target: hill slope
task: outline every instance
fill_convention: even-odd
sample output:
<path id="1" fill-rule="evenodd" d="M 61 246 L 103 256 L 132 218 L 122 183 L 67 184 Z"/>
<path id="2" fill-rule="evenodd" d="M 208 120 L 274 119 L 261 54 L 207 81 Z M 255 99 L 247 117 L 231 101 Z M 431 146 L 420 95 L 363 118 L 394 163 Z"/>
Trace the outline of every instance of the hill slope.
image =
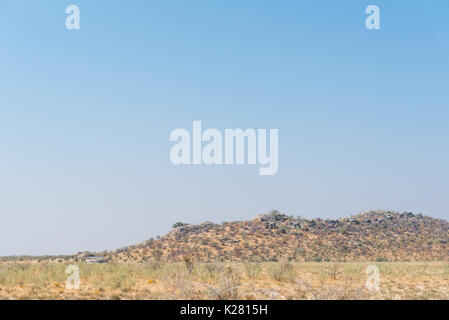
<path id="1" fill-rule="evenodd" d="M 184 225 L 180 223 L 168 234 L 156 240 L 152 239 L 141 244 L 110 252 L 108 256 L 109 261 L 124 262 L 135 262 L 159 259 L 170 261 L 181 260 L 185 255 L 200 261 L 211 261 L 215 260 L 230 261 L 255 260 L 265 261 L 287 259 L 298 261 L 410 261 L 445 260 L 449 259 L 449 225 L 447 221 L 409 212 L 401 213 L 386 211 L 372 211 L 347 218 L 332 220 L 293 218 L 273 210 L 270 214 L 261 215 L 252 220 L 217 224 L 208 222 L 198 225 Z"/>

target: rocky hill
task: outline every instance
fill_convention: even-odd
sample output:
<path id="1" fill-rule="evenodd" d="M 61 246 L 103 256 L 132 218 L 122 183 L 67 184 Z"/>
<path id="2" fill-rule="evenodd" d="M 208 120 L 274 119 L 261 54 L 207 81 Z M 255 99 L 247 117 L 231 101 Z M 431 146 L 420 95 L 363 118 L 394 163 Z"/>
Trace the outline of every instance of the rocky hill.
<path id="1" fill-rule="evenodd" d="M 449 260 L 449 225 L 447 221 L 409 212 L 400 213 L 387 211 L 372 211 L 345 218 L 333 220 L 293 218 L 274 210 L 249 221 L 241 221 L 218 224 L 208 222 L 197 225 L 190 225 L 183 223 L 176 223 L 173 230 L 166 235 L 155 240 L 151 239 L 141 244 L 112 251 L 106 256 L 110 261 L 121 262 L 137 262 L 153 260 L 177 261 L 186 257 L 200 261 L 241 261 L 245 260 L 272 261 L 286 259 L 298 261 L 414 261 Z"/>

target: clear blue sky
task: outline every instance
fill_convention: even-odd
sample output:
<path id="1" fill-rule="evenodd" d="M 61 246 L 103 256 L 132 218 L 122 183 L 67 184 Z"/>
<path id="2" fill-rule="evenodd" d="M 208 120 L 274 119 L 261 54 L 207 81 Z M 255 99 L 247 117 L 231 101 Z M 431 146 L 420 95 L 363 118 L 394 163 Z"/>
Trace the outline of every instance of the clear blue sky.
<path id="1" fill-rule="evenodd" d="M 238 0 L 216 1 L 121 1 L 53 0 L 39 1 L 7 0 L 0 4 L 0 255 L 73 253 L 85 249 L 96 250 L 113 249 L 165 234 L 176 220 L 190 222 L 244 220 L 271 209 L 305 217 L 336 218 L 372 209 L 410 210 L 449 220 L 449 126 L 449 2 L 444 0 L 420 1 L 244 1 Z M 201 120 L 206 128 L 279 128 L 279 170 L 276 176 L 258 176 L 258 166 L 176 167 L 169 160 L 171 130 L 179 127 L 190 128 L 193 120 Z M 81 12 L 81 30 L 72 32 L 65 28 L 65 7 L 71 4 L 79 5 Z M 365 6 L 377 4 L 381 10 L 381 31 L 370 31 L 365 28 Z"/>

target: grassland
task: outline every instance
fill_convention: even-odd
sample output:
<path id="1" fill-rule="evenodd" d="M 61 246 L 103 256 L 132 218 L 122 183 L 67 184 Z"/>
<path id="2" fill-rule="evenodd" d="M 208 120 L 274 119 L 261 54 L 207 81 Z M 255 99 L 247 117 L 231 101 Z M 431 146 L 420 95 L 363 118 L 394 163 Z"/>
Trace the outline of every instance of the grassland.
<path id="1" fill-rule="evenodd" d="M 183 262 L 175 263 L 161 263 L 156 261 L 128 264 L 121 263 L 93 264 L 78 263 L 80 274 L 80 290 L 66 288 L 66 269 L 69 264 L 59 263 L 22 263 L 12 262 L 0 264 L 0 299 L 281 299 L 333 299 L 449 299 L 449 262 L 443 262 L 294 262 L 265 262 L 261 263 L 249 262 L 195 263 L 187 259 Z M 367 277 L 365 270 L 370 265 L 376 265 L 380 271 L 380 291 L 369 291 L 365 285 Z"/>

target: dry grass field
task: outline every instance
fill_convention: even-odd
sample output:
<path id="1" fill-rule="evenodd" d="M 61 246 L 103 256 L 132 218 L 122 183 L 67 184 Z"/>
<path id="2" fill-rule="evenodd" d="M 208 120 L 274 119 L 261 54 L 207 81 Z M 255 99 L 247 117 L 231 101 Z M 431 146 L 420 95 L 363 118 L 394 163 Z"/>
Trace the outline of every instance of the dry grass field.
<path id="1" fill-rule="evenodd" d="M 327 262 L 268 262 L 258 263 L 252 262 L 194 263 L 187 259 L 183 262 L 175 263 L 162 263 L 154 261 L 127 264 L 121 263 L 92 264 L 78 263 L 80 274 L 80 290 L 66 288 L 66 263 L 24 263 L 10 262 L 0 264 L 0 299 L 281 299 L 330 299 L 334 300 L 347 299 L 449 299 L 449 262 L 343 262 L 339 263 Z M 380 272 L 380 291 L 369 291 L 365 285 L 368 275 L 364 272 L 369 265 L 376 265 Z"/>

